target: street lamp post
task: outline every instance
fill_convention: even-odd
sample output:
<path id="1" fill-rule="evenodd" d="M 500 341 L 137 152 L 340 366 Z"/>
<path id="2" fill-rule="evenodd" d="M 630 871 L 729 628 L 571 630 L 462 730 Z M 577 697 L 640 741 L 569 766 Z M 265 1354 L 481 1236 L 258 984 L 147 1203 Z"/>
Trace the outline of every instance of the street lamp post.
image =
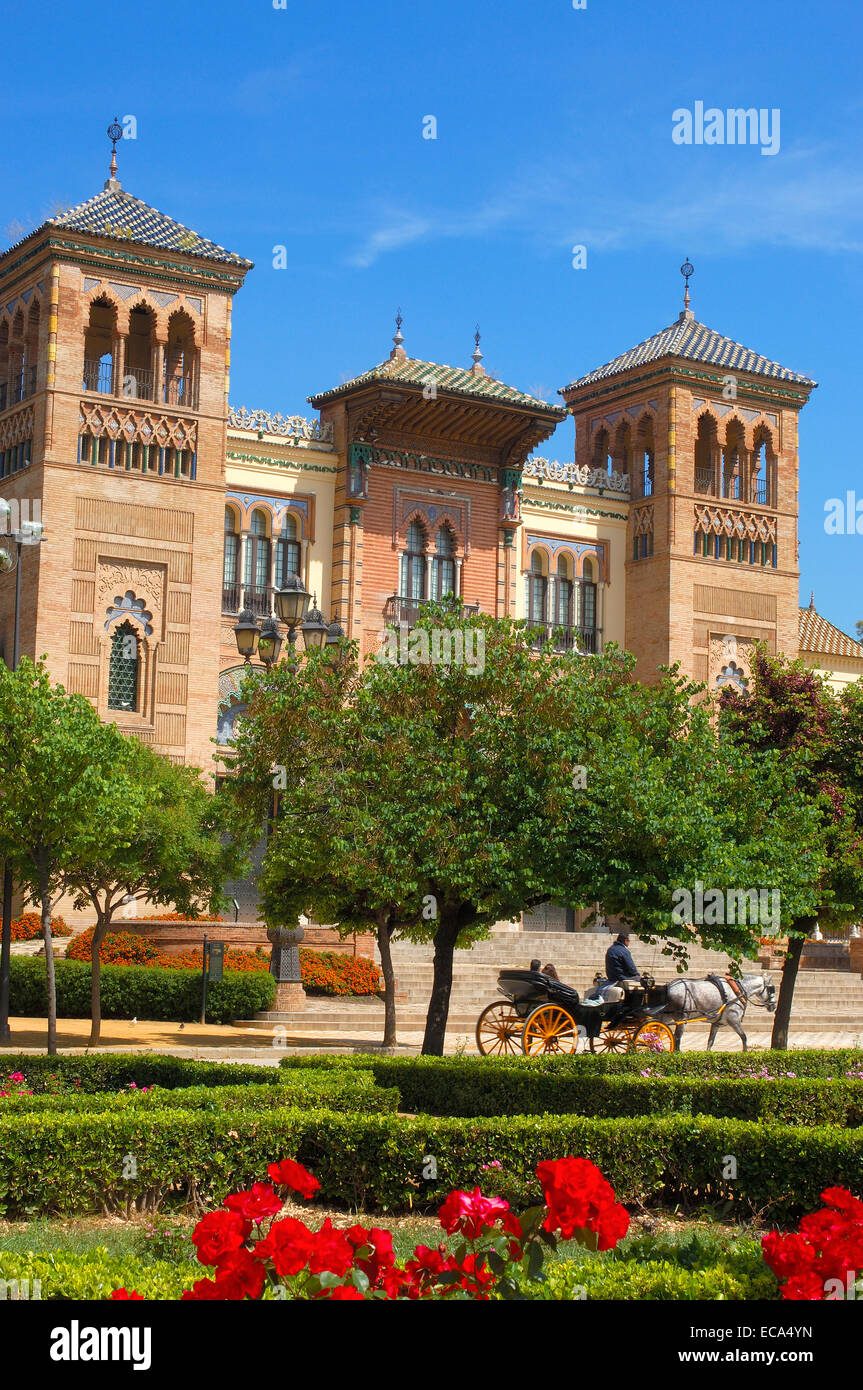
<path id="1" fill-rule="evenodd" d="M 9 1042 L 11 1037 L 9 1019 L 11 959 L 11 927 L 13 876 L 8 862 L 4 862 L 3 883 L 2 928 L 0 932 L 0 1044 Z M 13 641 L 11 671 L 16 671 L 19 663 L 20 649 L 21 555 L 23 545 L 39 545 L 44 538 L 44 530 L 40 522 L 25 521 L 17 528 L 8 533 L 15 548 L 15 595 L 13 615 Z M 0 534 L 5 534 L 12 514 L 12 508 L 6 499 L 0 498 Z"/>

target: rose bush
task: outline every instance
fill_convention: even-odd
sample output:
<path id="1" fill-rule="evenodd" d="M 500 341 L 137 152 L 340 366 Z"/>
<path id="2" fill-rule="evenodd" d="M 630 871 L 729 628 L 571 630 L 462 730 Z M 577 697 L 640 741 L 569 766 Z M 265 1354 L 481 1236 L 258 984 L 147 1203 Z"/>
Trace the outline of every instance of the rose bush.
<path id="1" fill-rule="evenodd" d="M 585 1159 L 571 1157 L 539 1164 L 536 1171 L 546 1200 L 517 1217 L 504 1199 L 484 1196 L 479 1189 L 450 1192 L 438 1214 L 443 1231 L 462 1238 L 456 1249 L 418 1245 L 403 1266 L 396 1263 L 390 1231 L 356 1224 L 341 1231 L 327 1218 L 317 1232 L 296 1217 L 279 1215 L 290 1192 L 311 1200 L 321 1187 L 314 1175 L 290 1158 L 268 1165 L 269 1183 L 256 1182 L 250 1190 L 231 1194 L 221 1208 L 202 1217 L 192 1236 L 200 1263 L 213 1269 L 213 1276 L 196 1281 L 181 1297 L 191 1301 L 260 1299 L 265 1296 L 346 1301 L 390 1300 L 524 1298 L 523 1282 L 543 1282 L 545 1254 L 556 1249 L 557 1233 L 595 1250 L 612 1249 L 626 1234 L 630 1217 L 597 1167 Z M 113 1295 L 120 1298 L 136 1296 L 124 1289 Z"/>

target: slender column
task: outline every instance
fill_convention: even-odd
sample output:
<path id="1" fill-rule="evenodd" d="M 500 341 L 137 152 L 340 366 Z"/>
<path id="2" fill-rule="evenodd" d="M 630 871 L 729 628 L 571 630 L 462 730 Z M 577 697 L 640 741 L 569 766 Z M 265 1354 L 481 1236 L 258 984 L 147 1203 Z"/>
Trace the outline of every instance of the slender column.
<path id="1" fill-rule="evenodd" d="M 455 557 L 454 564 L 454 578 L 455 598 L 462 598 L 462 567 L 463 561 L 462 557 Z"/>
<path id="2" fill-rule="evenodd" d="M 238 567 L 239 595 L 239 608 L 242 610 L 245 606 L 244 592 L 246 587 L 246 572 L 247 550 L 249 536 L 247 531 L 240 532 L 239 544 Z"/>

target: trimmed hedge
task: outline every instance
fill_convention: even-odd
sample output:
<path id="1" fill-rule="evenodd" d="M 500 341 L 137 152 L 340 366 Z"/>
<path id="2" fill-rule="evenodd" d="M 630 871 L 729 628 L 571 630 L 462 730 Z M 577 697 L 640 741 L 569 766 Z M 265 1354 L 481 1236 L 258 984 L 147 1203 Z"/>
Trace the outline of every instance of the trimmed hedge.
<path id="1" fill-rule="evenodd" d="M 318 1076 L 310 1072 L 290 1085 L 262 1085 L 224 1086 L 217 1089 L 205 1086 L 175 1089 L 128 1090 L 115 1094 L 60 1093 L 56 1094 L 13 1095 L 0 1100 L 0 1114 L 96 1114 L 125 1111 L 133 1107 L 145 1111 L 153 1109 L 211 1110 L 217 1113 L 239 1109 L 250 1114 L 302 1105 L 349 1113 L 397 1113 L 399 1091 L 377 1088 L 370 1077 L 356 1076 L 338 1077 L 329 1072 Z"/>
<path id="2" fill-rule="evenodd" d="M 744 1211 L 759 1210 L 784 1221 L 817 1208 L 823 1188 L 837 1183 L 859 1193 L 863 1168 L 863 1130 L 779 1125 L 678 1115 L 614 1120 L 566 1116 L 453 1119 L 339 1113 L 307 1109 L 192 1111 L 156 1105 L 90 1114 L 18 1113 L 0 1116 L 0 1205 L 12 1215 L 128 1210 L 133 1203 L 150 1207 L 201 1201 L 217 1206 L 228 1193 L 262 1178 L 269 1162 L 293 1155 L 319 1177 L 323 1200 L 353 1209 L 433 1209 L 451 1189 L 491 1184 L 518 1208 L 540 1197 L 533 1169 L 540 1160 L 571 1154 L 589 1158 L 601 1168 L 623 1202 L 713 1204 L 721 1202 Z M 722 1178 L 729 1155 L 737 1161 L 737 1179 Z M 436 1179 L 424 1181 L 429 1157 L 436 1160 Z M 124 1178 L 129 1154 L 136 1159 L 135 1177 Z"/>
<path id="3" fill-rule="evenodd" d="M 201 1017 L 201 979 L 192 972 L 155 968 L 126 967 L 105 965 L 101 971 L 101 1004 L 103 1020 L 138 1018 L 149 1020 L 196 1021 Z M 270 1008 L 275 997 L 275 980 L 267 973 L 226 973 L 221 981 L 208 984 L 206 1019 L 212 1023 L 230 1023 Z M 15 1016 L 44 1017 L 48 1014 L 44 961 L 31 957 L 13 957 L 11 962 L 10 1013 Z M 55 965 L 58 1016 L 62 1018 L 88 1018 L 90 1014 L 91 967 L 84 963 L 68 960 L 56 960 Z"/>
<path id="4" fill-rule="evenodd" d="M 370 1068 L 340 1069 L 345 1076 L 370 1071 L 378 1085 L 398 1087 L 403 1111 L 443 1116 L 574 1114 L 603 1117 L 688 1113 L 747 1120 L 770 1120 L 786 1124 L 839 1124 L 851 1128 L 863 1125 L 863 1084 L 857 1080 L 785 1079 L 704 1079 L 686 1076 L 595 1075 L 587 1067 L 546 1069 L 465 1063 L 458 1059 L 421 1059 L 380 1056 Z M 289 1074 L 304 1075 L 299 1068 Z"/>
<path id="5" fill-rule="evenodd" d="M 0 1252 L 0 1281 L 28 1281 L 28 1295 L 31 1300 L 35 1295 L 33 1280 L 40 1281 L 39 1296 L 42 1301 L 65 1300 L 107 1300 L 115 1289 L 123 1287 L 138 1292 L 148 1300 L 178 1300 L 185 1289 L 207 1272 L 198 1264 L 181 1265 L 163 1261 L 142 1262 L 134 1256 L 113 1256 L 105 1249 L 98 1247 L 84 1254 L 53 1253 L 49 1255 Z"/>
<path id="6" fill-rule="evenodd" d="M 559 1260 L 548 1265 L 545 1284 L 522 1283 L 524 1296 L 537 1300 L 571 1300 L 579 1285 L 585 1289 L 588 1300 L 629 1299 L 666 1300 L 768 1300 L 778 1298 L 778 1282 L 757 1254 L 760 1267 L 749 1269 L 734 1259 L 700 1268 L 684 1268 L 670 1260 L 653 1260 L 646 1263 L 636 1258 L 600 1257 L 582 1262 Z M 82 1254 L 59 1252 L 51 1255 L 0 1253 L 0 1281 L 27 1281 L 30 1297 L 34 1296 L 33 1280 L 39 1280 L 41 1300 L 105 1300 L 120 1286 L 138 1292 L 147 1300 L 175 1300 L 207 1271 L 197 1263 L 178 1264 L 162 1261 L 141 1261 L 134 1256 L 113 1256 L 100 1247 Z"/>
<path id="7" fill-rule="evenodd" d="M 0 1077 L 4 1078 L 11 1072 L 22 1072 L 31 1090 L 51 1089 L 53 1076 L 67 1084 L 77 1082 L 79 1091 L 88 1093 L 115 1092 L 133 1082 L 138 1086 L 160 1086 L 171 1088 L 193 1086 L 221 1087 L 248 1083 L 284 1085 L 284 1074 L 272 1066 L 187 1060 L 166 1055 L 145 1053 L 96 1053 L 85 1055 L 33 1055 L 0 1051 Z M 329 1069 L 322 1067 L 311 1070 L 329 1074 Z"/>
<path id="8" fill-rule="evenodd" d="M 694 1076 L 709 1078 L 738 1077 L 765 1069 L 774 1077 L 800 1077 L 842 1079 L 849 1070 L 863 1071 L 863 1049 L 844 1048 L 722 1053 L 702 1052 L 639 1054 L 579 1054 L 575 1056 L 435 1057 L 401 1058 L 372 1053 L 320 1057 L 299 1055 L 282 1058 L 280 1065 L 287 1068 L 320 1067 L 375 1068 L 391 1062 L 405 1063 L 418 1069 L 446 1064 L 485 1070 L 501 1068 L 535 1074 L 549 1071 L 553 1073 L 603 1075 L 637 1075 L 648 1069 L 653 1075 Z"/>

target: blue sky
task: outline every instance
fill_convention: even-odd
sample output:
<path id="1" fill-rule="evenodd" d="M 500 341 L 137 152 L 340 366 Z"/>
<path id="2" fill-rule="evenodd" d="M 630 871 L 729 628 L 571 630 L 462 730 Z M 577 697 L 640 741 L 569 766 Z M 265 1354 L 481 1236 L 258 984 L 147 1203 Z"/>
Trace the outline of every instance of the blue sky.
<path id="1" fill-rule="evenodd" d="M 58 0 L 50 6 L 6 8 L 3 38 L 21 79 L 0 91 L 6 133 L 0 236 L 9 241 L 56 209 L 92 196 L 107 175 L 106 125 L 113 116 L 135 116 L 138 137 L 119 149 L 120 177 L 129 191 L 257 263 L 234 307 L 233 403 L 307 414 L 306 399 L 385 358 L 400 304 L 409 354 L 468 366 L 478 321 L 487 368 L 508 382 L 552 399 L 556 389 L 674 320 L 682 304 L 679 266 L 686 255 L 694 261 L 693 306 L 698 319 L 821 383 L 801 422 L 801 595 L 848 632 L 863 615 L 863 535 L 825 535 L 824 502 L 863 486 L 858 448 L 863 294 L 863 91 L 858 79 L 863 17 L 848 1 L 731 0 L 701 7 L 677 0 L 591 0 L 579 11 L 567 0 L 501 0 L 497 3 L 313 0 L 255 1 L 117 6 L 95 17 Z M 675 145 L 671 112 L 698 102 L 717 107 L 780 108 L 782 145 L 774 157 L 753 146 Z M 567 421 L 542 452 L 572 458 L 572 423 Z M 572 246 L 587 246 L 587 269 L 572 269 Z M 287 270 L 273 269 L 273 247 L 287 247 Z M 437 139 L 422 138 L 427 115 L 437 120 Z"/>

